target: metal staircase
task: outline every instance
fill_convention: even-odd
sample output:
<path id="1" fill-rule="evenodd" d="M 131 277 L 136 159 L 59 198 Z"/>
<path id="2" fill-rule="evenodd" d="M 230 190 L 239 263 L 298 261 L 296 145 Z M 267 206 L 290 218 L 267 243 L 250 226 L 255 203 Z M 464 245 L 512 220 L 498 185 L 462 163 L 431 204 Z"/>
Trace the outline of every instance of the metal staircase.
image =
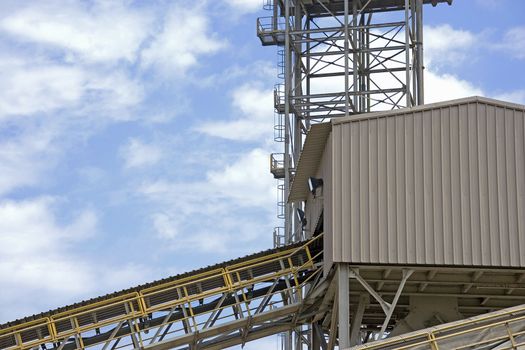
<path id="1" fill-rule="evenodd" d="M 220 349 L 292 329 L 308 321 L 307 311 L 311 303 L 304 293 L 303 287 L 320 279 L 322 258 L 321 235 L 309 241 L 271 250 L 108 295 L 5 324 L 0 326 L 0 349 L 7 350 L 41 349 L 46 350 L 68 350 L 92 348 L 107 350 L 124 349 Z"/>

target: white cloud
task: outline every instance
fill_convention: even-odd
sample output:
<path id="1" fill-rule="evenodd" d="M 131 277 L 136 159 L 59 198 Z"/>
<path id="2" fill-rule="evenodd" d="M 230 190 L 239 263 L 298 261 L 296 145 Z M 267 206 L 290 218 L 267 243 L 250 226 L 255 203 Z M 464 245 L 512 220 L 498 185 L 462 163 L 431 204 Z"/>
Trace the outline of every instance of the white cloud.
<path id="1" fill-rule="evenodd" d="M 13 115 L 27 115 L 42 112 L 48 112 L 61 107 L 73 105 L 79 101 L 83 94 L 84 89 L 83 86 L 87 78 L 83 71 L 76 68 L 53 65 L 34 67 L 25 64 L 15 65 L 9 65 L 0 63 L 0 69 L 3 77 L 0 83 L 0 88 L 3 92 L 0 97 L 0 119 L 6 116 Z"/>
<path id="2" fill-rule="evenodd" d="M 453 75 L 447 74 L 439 74 L 435 73 L 430 70 L 425 70 L 425 103 L 429 103 L 443 101 L 460 98 L 478 95 L 479 96 L 483 96 L 484 94 L 483 90 L 475 86 L 471 83 L 465 80 L 463 80 Z"/>
<path id="3" fill-rule="evenodd" d="M 244 248 L 255 242 L 261 232 L 266 232 L 269 239 L 273 223 L 271 218 L 275 204 L 275 184 L 268 168 L 268 154 L 264 150 L 257 148 L 236 157 L 232 163 L 217 170 L 207 172 L 204 181 L 174 182 L 166 180 L 146 182 L 138 188 L 137 193 L 153 202 L 151 220 L 158 237 L 164 240 L 169 249 L 180 250 L 191 248 L 206 252 L 226 253 L 236 246 L 231 242 L 246 242 Z"/>
<path id="4" fill-rule="evenodd" d="M 124 60 L 131 62 L 135 61 L 141 44 L 149 34 L 148 28 L 152 19 L 144 9 L 140 12 L 124 7 L 122 3 L 116 2 L 96 2 L 91 5 L 85 3 L 70 1 L 36 3 L 21 8 L 0 21 L 0 28 L 9 33 L 27 41 L 48 45 L 63 50 L 67 60 L 74 60 L 79 59 L 90 62 L 102 62 Z"/>
<path id="5" fill-rule="evenodd" d="M 0 73 L 3 77 L 0 81 L 0 88 L 3 92 L 0 96 L 0 120 L 18 116 L 26 116 L 40 114 L 47 114 L 59 110 L 70 109 L 72 115 L 77 115 L 81 112 L 102 117 L 122 118 L 122 111 L 139 103 L 143 97 L 143 89 L 140 83 L 129 78 L 123 73 L 118 70 L 108 72 L 80 66 L 62 65 L 35 58 L 22 58 L 14 56 L 0 56 Z"/>
<path id="6" fill-rule="evenodd" d="M 520 89 L 522 90 L 519 90 L 503 93 L 496 96 L 495 98 L 505 101 L 516 103 L 523 104 L 525 105 L 525 89 Z"/>
<path id="7" fill-rule="evenodd" d="M 136 138 L 133 138 L 127 141 L 129 142 L 120 149 L 120 155 L 124 160 L 126 168 L 139 168 L 147 166 L 152 166 L 159 162 L 163 155 L 161 148 L 157 146 L 152 144 L 148 144 Z"/>
<path id="8" fill-rule="evenodd" d="M 274 182 L 269 171 L 269 155 L 265 150 L 257 148 L 252 150 L 248 153 L 244 154 L 233 163 L 218 171 L 212 171 L 207 174 L 209 188 L 214 190 L 223 197 L 227 197 L 233 200 L 241 206 L 259 206 L 263 208 L 271 207 L 275 200 L 274 195 Z"/>
<path id="9" fill-rule="evenodd" d="M 89 211 L 83 212 L 71 223 L 65 226 L 59 226 L 56 221 L 50 208 L 55 200 L 52 198 L 45 197 L 32 200 L 28 200 L 20 202 L 10 201 L 5 201 L 0 203 L 0 231 L 4 233 L 0 237 L 0 248 L 2 256 L 17 257 L 22 257 L 22 253 L 29 256 L 38 255 L 37 252 L 49 251 L 58 253 L 55 247 L 60 241 L 71 242 L 91 234 L 95 230 L 96 222 L 96 217 L 94 213 Z M 79 287 L 71 284 L 70 288 L 77 288 Z M 56 286 L 50 284 L 49 288 L 55 288 Z"/>
<path id="10" fill-rule="evenodd" d="M 456 65 L 461 63 L 467 59 L 472 57 L 470 54 L 474 46 L 478 41 L 478 35 L 468 31 L 454 28 L 448 24 L 434 26 L 424 26 L 424 39 L 425 61 L 428 66 L 437 66 Z"/>
<path id="11" fill-rule="evenodd" d="M 0 195 L 7 193 L 16 188 L 23 186 L 31 186 L 41 183 L 42 177 L 46 170 L 55 165 L 55 155 L 57 151 L 52 143 L 55 134 L 50 130 L 38 130 L 31 129 L 18 135 L 14 138 L 3 137 L 0 141 L 0 180 Z"/>
<path id="12" fill-rule="evenodd" d="M 85 93 L 92 99 L 96 100 L 98 106 L 102 106 L 101 110 L 108 112 L 116 112 L 121 111 L 126 108 L 135 106 L 142 102 L 144 95 L 144 89 L 141 82 L 131 78 L 121 71 L 116 70 L 110 73 L 102 72 L 96 72 L 88 71 L 90 79 L 85 82 Z M 114 118 L 120 118 L 117 114 Z"/>
<path id="13" fill-rule="evenodd" d="M 263 1 L 259 0 L 225 0 L 225 3 L 229 5 L 233 10 L 239 13 L 248 13 L 255 12 L 262 9 L 263 3 Z"/>
<path id="14" fill-rule="evenodd" d="M 180 214 L 184 216 L 204 211 L 210 214 L 216 213 L 224 208 L 220 203 L 226 204 L 232 208 L 244 208 L 248 207 L 267 209 L 274 203 L 274 181 L 269 171 L 269 154 L 261 148 L 256 148 L 239 156 L 229 164 L 225 164 L 222 168 L 206 172 L 206 181 L 185 182 L 179 183 L 163 180 L 143 183 L 138 189 L 138 193 L 156 201 L 167 203 L 175 201 L 180 204 Z M 163 217 L 161 223 L 166 222 L 167 218 Z"/>
<path id="15" fill-rule="evenodd" d="M 82 213 L 68 225 L 61 225 L 57 223 L 51 208 L 54 200 L 50 198 L 39 198 L 20 202 L 10 201 L 4 201 L 0 203 L 0 256 L 0 275 L 4 283 L 4 291 L 1 298 L 1 305 L 8 305 L 16 298 L 27 293 L 40 291 L 42 298 L 51 294 L 57 299 L 59 295 L 79 295 L 85 292 L 89 285 L 90 276 L 86 272 L 88 266 L 71 256 L 69 249 L 77 240 L 90 234 L 96 229 L 96 216 L 90 212 Z M 31 304 L 30 300 L 26 301 Z"/>
<path id="16" fill-rule="evenodd" d="M 8 193 L 14 189 L 26 186 L 44 185 L 53 179 L 43 176 L 56 165 L 60 158 L 68 150 L 65 146 L 79 141 L 78 135 L 89 135 L 101 125 L 118 120 L 129 119 L 129 110 L 136 106 L 143 98 L 143 89 L 139 82 L 130 80 L 122 73 L 118 71 L 106 72 L 80 66 L 63 65 L 52 63 L 37 57 L 18 57 L 14 55 L 0 55 L 0 88 L 3 92 L 0 96 L 0 132 L 6 132 L 0 141 L 0 194 Z"/>
<path id="17" fill-rule="evenodd" d="M 525 59 L 525 25 L 520 27 L 516 27 L 512 28 L 505 33 L 502 46 L 507 50 L 515 57 L 519 59 Z"/>
<path id="18" fill-rule="evenodd" d="M 244 65 L 233 64 L 229 66 L 223 71 L 212 74 L 197 80 L 194 80 L 193 83 L 202 88 L 224 85 L 231 82 L 240 81 L 256 80 L 266 87 L 269 87 L 275 84 L 277 73 L 277 69 L 274 62 L 263 60 L 256 60 Z"/>
<path id="19" fill-rule="evenodd" d="M 225 41 L 215 33 L 210 31 L 208 18 L 200 12 L 193 9 L 188 9 L 180 7 L 174 7 L 166 16 L 162 24 L 162 27 L 150 44 L 144 50 L 141 55 L 142 64 L 146 68 L 154 67 L 159 70 L 168 73 L 183 74 L 188 69 L 198 63 L 198 55 L 213 54 L 226 46 Z"/>
<path id="20" fill-rule="evenodd" d="M 254 216 L 254 212 L 246 212 L 241 210 L 229 201 L 220 201 L 212 200 L 217 212 L 212 210 L 208 211 L 209 206 L 204 202 L 211 199 L 202 197 L 201 202 L 196 201 L 192 203 L 169 201 L 163 205 L 162 209 L 152 214 L 151 219 L 157 236 L 161 241 L 162 249 L 186 252 L 191 249 L 193 253 L 203 252 L 224 255 L 237 256 L 252 253 L 261 249 L 260 243 L 261 233 L 266 233 L 267 242 L 270 242 L 272 223 L 265 214 Z M 194 210 L 192 215 L 184 215 L 180 207 L 189 205 L 200 210 Z M 237 214 L 232 217 L 231 213 Z"/>
<path id="21" fill-rule="evenodd" d="M 152 217 L 153 225 L 158 234 L 160 238 L 167 239 L 174 239 L 178 234 L 177 227 L 181 224 L 174 217 L 166 213 L 155 213 Z"/>
<path id="22" fill-rule="evenodd" d="M 3 282 L 3 289 L 0 295 L 0 304 L 4 306 L 3 319 L 12 319 L 66 303 L 78 298 L 92 296 L 92 294 L 129 286 L 129 284 L 144 281 L 147 270 L 140 266 L 126 265 L 111 269 L 101 268 L 101 262 L 86 259 L 79 248 L 80 244 L 97 233 L 98 216 L 90 209 L 80 211 L 68 222 L 63 222 L 57 215 L 59 199 L 50 197 L 39 197 L 20 201 L 4 200 L 0 203 L 0 278 Z"/>
<path id="23" fill-rule="evenodd" d="M 267 139 L 272 135 L 273 121 L 273 90 L 264 90 L 253 84 L 246 84 L 237 88 L 233 93 L 233 98 L 232 105 L 235 111 L 239 111 L 240 117 L 234 120 L 209 121 L 202 124 L 197 130 L 208 135 L 231 140 L 246 141 L 259 141 Z"/>

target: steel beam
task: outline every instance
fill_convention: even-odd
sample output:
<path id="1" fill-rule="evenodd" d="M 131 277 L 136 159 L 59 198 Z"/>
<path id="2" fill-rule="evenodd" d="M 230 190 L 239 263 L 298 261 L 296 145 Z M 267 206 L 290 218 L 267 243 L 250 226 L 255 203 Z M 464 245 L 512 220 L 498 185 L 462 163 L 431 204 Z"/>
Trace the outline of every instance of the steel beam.
<path id="1" fill-rule="evenodd" d="M 338 330 L 339 348 L 344 349 L 350 346 L 350 326 L 349 324 L 350 316 L 349 309 L 350 311 L 349 296 L 350 291 L 349 288 L 349 269 L 348 264 L 342 263 L 337 265 L 338 301 Z"/>
<path id="2" fill-rule="evenodd" d="M 361 326 L 365 309 L 368 305 L 370 303 L 370 299 L 368 295 L 362 294 L 359 298 L 359 302 L 356 310 L 352 319 L 352 323 L 350 337 L 350 345 L 352 346 L 361 344 L 360 337 Z"/>

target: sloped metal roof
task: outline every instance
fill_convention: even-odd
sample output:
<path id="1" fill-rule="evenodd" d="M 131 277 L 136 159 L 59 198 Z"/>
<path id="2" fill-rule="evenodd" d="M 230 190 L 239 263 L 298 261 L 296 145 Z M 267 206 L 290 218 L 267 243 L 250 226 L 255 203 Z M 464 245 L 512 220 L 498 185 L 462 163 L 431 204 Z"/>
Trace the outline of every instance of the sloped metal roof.
<path id="1" fill-rule="evenodd" d="M 418 112 L 443 108 L 447 108 L 452 106 L 465 104 L 468 103 L 478 103 L 522 111 L 525 111 L 525 105 L 498 100 L 479 96 L 473 96 L 471 97 L 463 98 L 416 106 L 408 108 L 359 114 L 354 115 L 347 117 L 343 117 L 330 120 L 333 125 L 350 122 L 361 120 L 393 116 L 403 114 L 410 112 Z"/>
<path id="2" fill-rule="evenodd" d="M 315 124 L 311 126 L 304 144 L 303 149 L 298 164 L 296 173 L 292 183 L 288 201 L 291 202 L 306 199 L 309 191 L 307 183 L 309 177 L 315 175 L 323 153 L 327 139 L 331 131 L 332 123 L 325 123 Z"/>

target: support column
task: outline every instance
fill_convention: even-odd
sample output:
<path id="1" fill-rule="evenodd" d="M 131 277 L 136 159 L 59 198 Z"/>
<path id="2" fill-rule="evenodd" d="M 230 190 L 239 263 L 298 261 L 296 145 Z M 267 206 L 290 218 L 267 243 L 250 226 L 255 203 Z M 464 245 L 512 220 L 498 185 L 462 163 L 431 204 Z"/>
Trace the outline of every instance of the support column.
<path id="1" fill-rule="evenodd" d="M 285 179 L 284 180 L 284 201 L 285 241 L 286 245 L 291 243 L 292 235 L 292 221 L 291 217 L 292 205 L 287 201 L 290 188 L 290 150 L 291 136 L 290 113 L 290 106 L 291 80 L 292 74 L 291 65 L 290 20 L 290 4 L 291 0 L 285 0 L 285 47 L 284 51 L 285 57 L 285 111 L 284 115 L 285 123 L 284 162 Z"/>
<path id="2" fill-rule="evenodd" d="M 349 7 L 348 0 L 344 0 L 344 68 L 345 72 L 344 76 L 345 106 L 345 116 L 348 117 L 349 115 L 350 103 L 349 98 L 349 39 L 350 41 L 349 34 Z"/>
<path id="3" fill-rule="evenodd" d="M 405 70 L 406 78 L 406 84 L 405 88 L 406 100 L 406 107 L 412 107 L 412 100 L 411 95 L 412 93 L 410 87 L 411 82 L 410 77 L 411 72 L 410 71 L 411 67 L 410 52 L 411 48 L 410 47 L 410 7 L 409 0 L 405 0 L 405 24 L 404 28 L 405 32 L 405 49 L 406 71 Z"/>
<path id="4" fill-rule="evenodd" d="M 423 9 L 422 0 L 415 0 L 416 4 L 416 34 L 417 56 L 417 60 L 418 62 L 416 75 L 417 73 L 417 101 L 418 105 L 424 105 L 424 77 L 423 73 L 424 69 L 423 41 Z"/>
<path id="5" fill-rule="evenodd" d="M 291 96 L 295 99 L 303 95 L 302 86 L 302 42 L 292 37 L 290 39 L 293 52 L 293 79 L 290 80 L 294 82 L 291 89 Z M 292 148 L 291 153 L 293 156 L 293 169 L 296 169 L 302 149 L 302 129 L 301 131 L 302 122 L 301 109 L 293 107 L 292 110 L 292 116 L 293 124 L 292 128 L 293 136 L 291 144 Z M 292 205 L 290 221 L 292 221 L 292 242 L 302 241 L 303 237 L 303 230 L 302 223 L 297 220 L 297 209 L 302 209 L 301 202 L 294 202 Z M 293 22 L 294 24 L 294 31 L 299 32 L 302 30 L 302 21 L 303 15 L 301 6 L 295 3 L 294 8 Z"/>
<path id="6" fill-rule="evenodd" d="M 358 46 L 359 48 L 360 44 L 358 41 L 358 34 L 359 32 L 357 28 L 358 24 L 358 7 L 357 1 L 353 1 L 352 6 L 353 4 L 352 35 L 352 43 L 353 59 L 352 57 L 353 65 L 353 104 L 354 112 L 359 113 L 361 112 L 361 106 L 359 106 L 359 98 L 358 94 L 359 90 L 358 77 L 360 67 L 358 66 L 359 58 Z"/>
<path id="7" fill-rule="evenodd" d="M 310 350 L 326 350 L 327 345 L 324 337 L 322 331 L 321 327 L 319 323 L 313 323 L 311 326 L 311 334 L 312 344 Z"/>
<path id="8" fill-rule="evenodd" d="M 338 294 L 337 292 L 338 300 L 338 326 L 339 349 L 343 350 L 350 347 L 350 327 L 349 320 L 350 316 L 349 311 L 349 265 L 341 262 L 338 266 L 337 274 L 338 282 Z"/>
<path id="9" fill-rule="evenodd" d="M 284 197 L 285 244 L 290 244 L 292 239 L 292 219 L 291 217 L 292 205 L 287 201 L 290 188 L 290 163 L 291 157 L 290 150 L 291 136 L 290 113 L 290 101 L 292 78 L 292 72 L 291 67 L 292 59 L 291 54 L 290 29 L 290 14 L 291 0 L 284 0 L 285 10 L 285 46 L 284 50 L 285 58 L 285 109 L 284 117 L 285 121 L 284 164 L 285 175 L 284 184 Z M 283 334 L 283 346 L 284 350 L 292 350 L 293 342 L 293 335 L 291 330 Z"/>
<path id="10" fill-rule="evenodd" d="M 352 318 L 352 323 L 350 337 L 350 342 L 351 346 L 359 345 L 361 344 L 360 331 L 361 326 L 365 308 L 369 305 L 370 301 L 369 295 L 365 294 L 361 294 L 359 299 L 359 303 L 354 315 Z"/>

